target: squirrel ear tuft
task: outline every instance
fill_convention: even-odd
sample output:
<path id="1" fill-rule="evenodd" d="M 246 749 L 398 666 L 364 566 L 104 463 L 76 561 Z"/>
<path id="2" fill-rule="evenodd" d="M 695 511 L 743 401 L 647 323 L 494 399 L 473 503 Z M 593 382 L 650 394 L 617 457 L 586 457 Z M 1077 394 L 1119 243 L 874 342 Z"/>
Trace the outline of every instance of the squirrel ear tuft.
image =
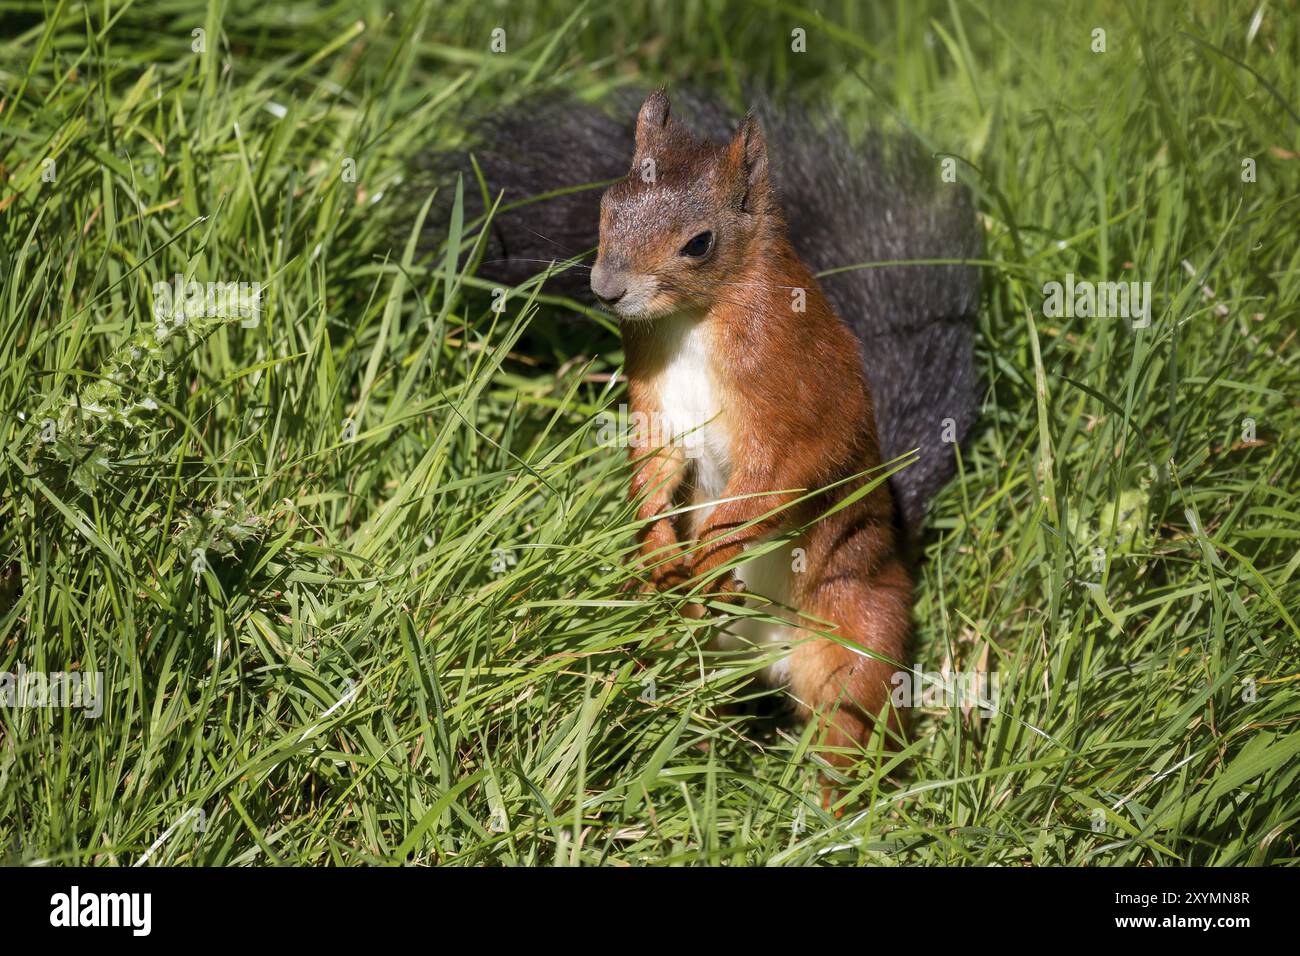
<path id="1" fill-rule="evenodd" d="M 638 149 L 647 146 L 668 127 L 671 117 L 671 105 L 665 92 L 662 88 L 650 94 L 640 108 L 637 119 L 635 138 Z"/>
<path id="2" fill-rule="evenodd" d="M 768 189 L 768 158 L 766 140 L 756 115 L 751 109 L 743 120 L 729 147 L 729 156 L 734 168 L 743 175 L 745 190 L 741 206 L 748 212 L 761 206 Z"/>

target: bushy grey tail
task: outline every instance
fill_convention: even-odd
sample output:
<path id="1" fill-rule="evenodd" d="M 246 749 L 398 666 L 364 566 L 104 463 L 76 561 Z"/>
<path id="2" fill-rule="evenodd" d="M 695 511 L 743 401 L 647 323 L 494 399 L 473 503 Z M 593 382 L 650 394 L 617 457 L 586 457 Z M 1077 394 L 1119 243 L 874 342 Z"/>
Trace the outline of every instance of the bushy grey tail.
<path id="1" fill-rule="evenodd" d="M 882 450 L 887 460 L 916 448 L 920 459 L 891 479 L 904 528 L 914 537 L 920 530 L 929 501 L 955 470 L 954 450 L 975 422 L 979 388 L 973 358 L 973 320 L 979 303 L 979 273 L 975 265 L 880 265 L 837 273 L 819 280 L 830 302 L 857 335 L 873 397 Z M 978 259 L 984 246 L 968 191 L 961 184 L 941 182 L 938 162 L 912 141 L 874 134 L 852 139 L 835 125 L 814 123 L 803 111 L 756 104 L 768 141 L 774 180 L 782 199 L 794 248 L 815 273 L 865 263 Z M 548 262 L 579 257 L 597 245 L 599 200 L 604 183 L 627 174 L 633 150 L 638 95 L 622 94 L 603 109 L 565 98 L 526 102 L 475 122 L 469 152 L 441 155 L 435 162 L 442 174 L 464 173 L 467 220 L 484 212 L 469 155 L 473 156 L 493 197 L 503 190 L 502 207 L 524 203 L 494 216 L 479 275 L 514 285 L 542 271 Z M 698 134 L 721 142 L 733 134 L 738 118 L 710 97 L 674 91 L 674 108 Z M 552 279 L 547 289 L 590 301 L 586 269 L 572 269 Z"/>
<path id="2" fill-rule="evenodd" d="M 484 241 L 479 276 L 514 286 L 543 271 L 551 261 L 563 262 L 593 253 L 584 260 L 589 266 L 598 242 L 599 202 L 606 184 L 627 174 L 634 144 L 635 105 L 631 122 L 621 122 L 597 108 L 568 98 L 531 99 L 471 121 L 471 140 L 464 150 L 434 156 L 434 172 L 440 180 L 453 179 L 457 172 L 464 177 L 464 210 L 467 224 L 485 214 L 478 178 L 480 171 L 493 203 L 502 196 Z M 550 279 L 546 290 L 593 302 L 586 269 L 570 269 Z M 450 202 L 450 190 L 443 189 L 428 221 L 434 242 L 445 238 L 445 213 Z"/>

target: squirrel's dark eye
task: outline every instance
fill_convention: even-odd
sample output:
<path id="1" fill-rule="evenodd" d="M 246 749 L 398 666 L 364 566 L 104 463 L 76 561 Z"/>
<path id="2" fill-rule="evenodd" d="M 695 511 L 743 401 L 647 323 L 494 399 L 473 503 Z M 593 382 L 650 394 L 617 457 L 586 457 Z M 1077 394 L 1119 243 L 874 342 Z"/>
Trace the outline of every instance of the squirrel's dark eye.
<path id="1" fill-rule="evenodd" d="M 698 258 L 705 256 L 711 251 L 714 241 L 713 232 L 707 231 L 694 236 L 681 248 L 681 255 L 689 257 Z"/>

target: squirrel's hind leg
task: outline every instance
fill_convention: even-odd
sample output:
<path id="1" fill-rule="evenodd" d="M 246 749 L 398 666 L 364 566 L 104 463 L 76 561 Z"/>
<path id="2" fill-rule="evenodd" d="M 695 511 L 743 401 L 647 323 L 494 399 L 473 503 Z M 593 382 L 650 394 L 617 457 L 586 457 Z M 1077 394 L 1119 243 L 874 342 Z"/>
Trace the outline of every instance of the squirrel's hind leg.
<path id="1" fill-rule="evenodd" d="M 836 624 L 835 634 L 851 646 L 824 638 L 799 641 L 791 651 L 788 687 L 801 722 L 816 721 L 818 725 L 814 740 L 828 762 L 837 769 L 850 767 L 862 758 L 880 714 L 885 713 L 884 745 L 895 750 L 902 737 L 905 716 L 889 703 L 892 675 L 906 666 L 910 633 L 911 580 L 900 560 L 894 558 L 866 578 L 850 575 L 834 575 L 822 582 L 804 605 L 805 614 Z M 833 782 L 823 777 L 823 803 L 829 809 L 836 797 Z M 859 647 L 881 656 L 873 657 L 859 651 Z"/>

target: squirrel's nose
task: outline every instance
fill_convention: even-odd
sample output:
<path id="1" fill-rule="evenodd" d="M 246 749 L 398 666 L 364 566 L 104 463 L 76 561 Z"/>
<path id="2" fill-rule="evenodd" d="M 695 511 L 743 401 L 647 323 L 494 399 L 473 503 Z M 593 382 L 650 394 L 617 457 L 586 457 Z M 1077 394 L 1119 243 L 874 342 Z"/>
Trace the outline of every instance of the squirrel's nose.
<path id="1" fill-rule="evenodd" d="M 617 303 L 627 292 L 627 284 L 621 275 L 610 275 L 608 271 L 600 267 L 592 269 L 591 278 L 591 288 L 596 297 L 606 306 L 611 306 Z"/>

